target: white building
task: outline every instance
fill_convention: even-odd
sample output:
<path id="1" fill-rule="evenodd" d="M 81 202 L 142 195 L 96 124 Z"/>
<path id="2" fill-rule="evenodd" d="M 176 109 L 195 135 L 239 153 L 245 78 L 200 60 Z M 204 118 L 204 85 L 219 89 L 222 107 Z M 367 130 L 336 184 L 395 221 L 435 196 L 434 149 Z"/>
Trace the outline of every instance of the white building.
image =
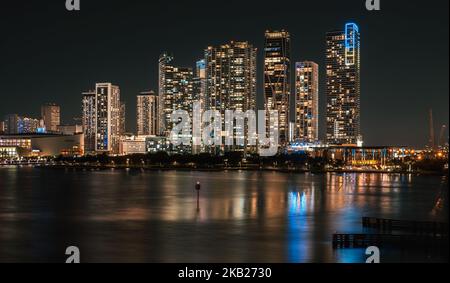
<path id="1" fill-rule="evenodd" d="M 95 136 L 95 152 L 106 152 L 114 154 L 119 154 L 120 130 L 120 115 L 121 111 L 120 92 L 120 88 L 110 83 L 96 83 L 95 100 L 96 111 Z"/>

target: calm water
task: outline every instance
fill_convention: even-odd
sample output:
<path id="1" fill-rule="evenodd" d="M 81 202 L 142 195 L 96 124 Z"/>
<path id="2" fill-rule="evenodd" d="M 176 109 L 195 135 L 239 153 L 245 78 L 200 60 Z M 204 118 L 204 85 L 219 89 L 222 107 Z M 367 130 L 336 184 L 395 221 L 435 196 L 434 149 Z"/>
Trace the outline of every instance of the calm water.
<path id="1" fill-rule="evenodd" d="M 0 262 L 41 262 L 52 261 L 65 262 L 65 247 L 73 245 L 80 247 L 82 262 L 361 262 L 365 261 L 364 250 L 356 249 L 332 250 L 331 237 L 333 232 L 352 233 L 363 232 L 361 217 L 366 216 L 410 220 L 428 220 L 448 222 L 448 180 L 442 177 L 375 174 L 329 174 L 321 175 L 262 172 L 187 172 L 81 171 L 0 167 Z M 382 250 L 382 261 L 443 261 L 445 257 L 425 257 L 412 252 Z M 194 187 L 196 180 L 202 183 L 199 211 Z"/>

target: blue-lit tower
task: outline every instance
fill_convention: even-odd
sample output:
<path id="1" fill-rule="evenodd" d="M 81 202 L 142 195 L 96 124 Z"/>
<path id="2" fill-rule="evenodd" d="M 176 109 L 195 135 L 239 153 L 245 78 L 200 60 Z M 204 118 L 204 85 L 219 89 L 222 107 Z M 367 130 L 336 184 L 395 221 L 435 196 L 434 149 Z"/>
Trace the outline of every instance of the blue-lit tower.
<path id="1" fill-rule="evenodd" d="M 358 26 L 354 23 L 346 23 L 344 30 L 328 32 L 326 35 L 326 59 L 327 81 L 326 91 L 327 101 L 327 129 L 326 134 L 327 142 L 331 144 L 341 144 L 362 145 L 362 138 L 360 128 L 360 34 Z"/>

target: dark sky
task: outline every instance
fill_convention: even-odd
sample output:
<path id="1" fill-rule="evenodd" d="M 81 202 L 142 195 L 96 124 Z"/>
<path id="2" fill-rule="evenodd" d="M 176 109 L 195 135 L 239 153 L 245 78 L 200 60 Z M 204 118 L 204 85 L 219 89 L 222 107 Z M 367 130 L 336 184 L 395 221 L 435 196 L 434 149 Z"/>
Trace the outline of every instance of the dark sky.
<path id="1" fill-rule="evenodd" d="M 81 0 L 81 12 L 69 12 L 65 10 L 65 0 L 7 0 L 0 3 L 0 118 L 9 112 L 38 117 L 41 103 L 55 102 L 61 105 L 63 121 L 70 122 L 73 116 L 80 116 L 81 92 L 93 88 L 95 82 L 111 81 L 121 87 L 122 98 L 127 104 L 127 131 L 135 131 L 135 96 L 140 90 L 157 89 L 157 63 L 159 54 L 166 50 L 174 53 L 178 66 L 194 66 L 195 61 L 201 57 L 205 46 L 225 43 L 231 40 L 247 40 L 259 48 L 259 82 L 258 97 L 262 100 L 261 86 L 262 72 L 261 64 L 265 30 L 283 28 L 291 32 L 293 61 L 310 60 L 318 62 L 321 68 L 321 87 L 320 94 L 321 114 L 324 114 L 325 98 L 324 85 L 325 33 L 330 30 L 341 29 L 347 21 L 355 21 L 360 26 L 362 55 L 362 131 L 367 145 L 404 145 L 423 146 L 427 141 L 428 109 L 433 107 L 437 135 L 442 124 L 448 124 L 449 110 L 449 0 L 381 0 L 382 11 L 370 12 L 365 9 L 365 0 L 316 0 L 312 1 L 296 0 L 283 1 L 247 0 L 202 1 L 170 0 Z M 321 115 L 321 126 L 325 120 Z"/>

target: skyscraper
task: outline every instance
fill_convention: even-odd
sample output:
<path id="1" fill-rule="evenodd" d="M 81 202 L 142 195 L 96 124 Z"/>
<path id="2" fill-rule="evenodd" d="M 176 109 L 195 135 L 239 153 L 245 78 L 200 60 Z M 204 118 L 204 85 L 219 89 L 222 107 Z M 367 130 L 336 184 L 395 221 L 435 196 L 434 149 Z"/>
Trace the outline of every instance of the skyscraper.
<path id="1" fill-rule="evenodd" d="M 120 129 L 120 110 L 121 106 L 120 97 L 120 90 L 118 86 L 113 85 L 110 83 L 97 83 L 96 86 L 96 132 L 95 148 L 97 152 L 106 152 L 114 154 L 119 154 Z"/>
<path id="2" fill-rule="evenodd" d="M 202 59 L 196 62 L 196 70 L 195 75 L 193 79 L 193 101 L 199 101 L 201 104 L 203 109 L 205 104 L 206 82 L 206 63 L 205 59 Z"/>
<path id="3" fill-rule="evenodd" d="M 206 109 L 218 110 L 222 112 L 226 110 L 239 110 L 243 111 L 256 109 L 256 57 L 257 49 L 247 42 L 232 42 L 227 44 L 215 47 L 211 46 L 205 50 L 206 76 L 207 76 L 206 85 L 206 99 L 205 103 Z"/>
<path id="4" fill-rule="evenodd" d="M 305 61 L 303 62 L 297 62 L 295 70 L 295 117 L 294 140 L 297 140 L 309 142 L 313 142 L 318 141 L 319 111 L 319 69 L 316 63 L 309 61 Z"/>
<path id="5" fill-rule="evenodd" d="M 230 43 L 214 47 L 210 45 L 205 51 L 206 75 L 205 104 L 205 110 L 219 110 L 223 117 L 225 110 L 241 111 L 245 112 L 248 110 L 256 110 L 256 63 L 257 49 L 247 42 L 237 42 L 231 41 Z M 233 127 L 235 131 L 237 127 Z"/>
<path id="6" fill-rule="evenodd" d="M 205 59 L 201 59 L 196 62 L 196 68 L 195 75 L 193 79 L 193 102 L 197 102 L 200 103 L 200 109 L 201 113 L 193 113 L 193 120 L 194 118 L 194 114 L 196 118 L 200 118 L 205 109 L 206 84 L 206 63 Z M 193 135 L 193 142 L 195 146 L 193 144 L 192 153 L 197 154 L 204 150 L 204 146 L 201 145 L 201 136 L 198 134 Z M 199 131 L 201 132 L 203 128 L 201 123 Z"/>
<path id="7" fill-rule="evenodd" d="M 192 68 L 182 67 L 173 67 L 173 93 L 172 110 L 185 110 L 192 114 L 193 90 L 193 72 Z"/>
<path id="8" fill-rule="evenodd" d="M 192 68 L 184 68 L 173 66 L 173 56 L 164 53 L 160 56 L 159 63 L 159 130 L 161 135 L 168 137 L 172 129 L 171 115 L 174 110 L 185 110 L 192 114 L 193 81 L 193 73 Z"/>
<path id="9" fill-rule="evenodd" d="M 120 112 L 119 129 L 119 136 L 123 136 L 126 132 L 126 104 L 123 102 L 121 102 L 120 105 Z"/>
<path id="10" fill-rule="evenodd" d="M 26 117 L 20 116 L 17 114 L 8 114 L 5 118 L 5 132 L 8 134 L 26 134 L 39 133 L 43 123 L 42 120 Z"/>
<path id="11" fill-rule="evenodd" d="M 138 136 L 154 135 L 155 136 L 159 135 L 158 122 L 158 96 L 152 91 L 147 91 L 145 92 L 141 92 L 137 97 L 137 132 Z"/>
<path id="12" fill-rule="evenodd" d="M 19 117 L 18 124 L 18 133 L 21 134 L 40 133 L 40 129 L 42 129 L 42 120 L 26 117 Z"/>
<path id="13" fill-rule="evenodd" d="M 43 120 L 44 126 L 47 132 L 57 132 L 58 128 L 60 124 L 60 106 L 57 105 L 53 103 L 49 103 L 44 105 L 41 107 L 41 119 Z"/>
<path id="14" fill-rule="evenodd" d="M 170 115 L 173 110 L 173 73 L 173 56 L 166 53 L 162 53 L 159 59 L 159 90 L 158 94 L 159 98 L 159 105 L 158 109 L 159 113 L 159 127 L 160 135 L 165 136 L 169 130 L 168 128 L 170 123 Z"/>
<path id="15" fill-rule="evenodd" d="M 95 142 L 96 144 L 96 137 L 95 139 L 96 131 L 96 93 L 93 89 L 92 91 L 87 91 L 82 93 L 82 122 L 84 137 L 85 153 L 92 153 L 96 151 Z"/>
<path id="16" fill-rule="evenodd" d="M 289 124 L 290 120 L 289 115 L 289 102 L 291 91 L 291 69 L 290 50 L 291 46 L 289 33 L 284 30 L 279 31 L 265 31 L 264 68 L 264 84 L 265 106 L 266 111 L 277 110 L 279 117 L 279 124 L 280 144 L 284 145 L 288 142 L 289 128 Z"/>
<path id="17" fill-rule="evenodd" d="M 353 23 L 347 23 L 345 27 L 344 31 L 338 31 L 328 32 L 326 36 L 326 59 L 327 81 L 327 134 L 326 132 L 327 142 L 333 144 L 360 144 L 362 140 L 360 129 L 360 33 L 357 25 Z"/>
<path id="18" fill-rule="evenodd" d="M 18 134 L 19 115 L 17 114 L 9 114 L 5 116 L 4 121 L 5 133 L 10 134 Z"/>

